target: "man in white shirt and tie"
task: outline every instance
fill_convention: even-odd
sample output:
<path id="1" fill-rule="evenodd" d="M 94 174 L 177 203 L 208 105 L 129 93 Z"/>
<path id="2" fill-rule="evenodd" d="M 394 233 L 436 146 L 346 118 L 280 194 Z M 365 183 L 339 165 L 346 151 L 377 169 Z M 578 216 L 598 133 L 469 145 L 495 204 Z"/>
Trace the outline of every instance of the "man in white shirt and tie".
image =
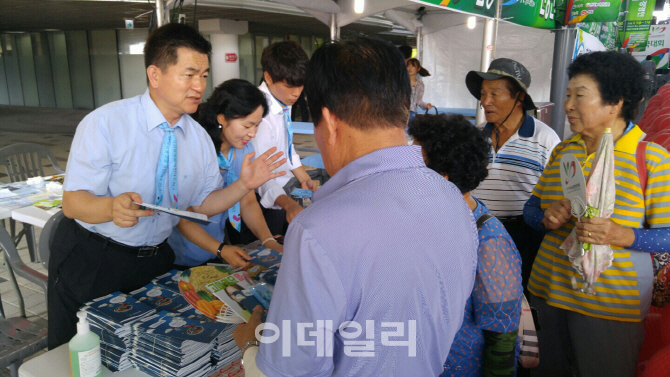
<path id="1" fill-rule="evenodd" d="M 270 155 L 274 150 L 267 151 L 252 162 L 250 153 L 242 166 L 240 177 L 234 184 L 219 190 L 223 185 L 211 139 L 200 125 L 187 114 L 196 112 L 205 90 L 212 45 L 196 30 L 183 24 L 168 24 L 150 33 L 144 50 L 149 89 L 142 95 L 110 103 L 88 114 L 79 125 L 71 146 L 64 184 L 63 211 L 67 218 L 60 222 L 55 234 L 49 264 L 48 312 L 49 316 L 48 347 L 52 349 L 69 341 L 76 332 L 76 313 L 85 302 L 117 291 L 130 292 L 147 284 L 153 278 L 170 270 L 176 256 L 166 241 L 179 217 L 141 209 L 137 203 L 147 203 L 184 210 L 190 209 L 210 216 L 227 210 L 249 192 L 268 180 L 284 173 L 269 173 L 285 160 L 280 160 L 273 164 L 282 154 Z"/>
<path id="2" fill-rule="evenodd" d="M 268 226 L 273 234 L 285 234 L 288 224 L 303 208 L 294 200 L 290 198 L 284 187 L 293 176 L 299 180 L 303 189 L 315 190 L 315 185 L 303 167 L 293 145 L 293 132 L 290 117 L 291 107 L 298 99 L 302 91 L 308 58 L 301 46 L 295 42 L 285 41 L 272 44 L 264 49 L 261 59 L 261 63 L 264 74 L 264 82 L 258 87 L 266 96 L 270 110 L 260 125 L 256 136 L 252 141 L 255 150 L 266 150 L 274 146 L 288 158 L 287 162 L 276 171 L 286 171 L 285 175 L 271 180 L 257 189 L 258 198 L 262 208 Z M 248 232 L 243 229 L 243 240 L 250 241 L 247 237 Z"/>

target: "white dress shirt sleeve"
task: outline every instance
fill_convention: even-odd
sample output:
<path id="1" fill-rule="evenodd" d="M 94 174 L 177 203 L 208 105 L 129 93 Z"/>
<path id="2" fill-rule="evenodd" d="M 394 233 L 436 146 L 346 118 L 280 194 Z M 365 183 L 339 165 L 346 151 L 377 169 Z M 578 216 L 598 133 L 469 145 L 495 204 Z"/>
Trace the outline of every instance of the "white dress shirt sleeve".
<path id="1" fill-rule="evenodd" d="M 302 164 L 299 156 L 294 145 L 295 144 L 291 144 L 292 154 L 291 164 L 290 169 L 292 170 L 301 166 L 302 166 Z M 288 162 L 288 156 L 287 158 L 287 164 Z"/>
<path id="2" fill-rule="evenodd" d="M 262 121 L 257 132 L 256 137 L 252 140 L 252 144 L 257 155 L 264 153 L 272 147 L 277 147 L 277 151 L 281 151 L 286 148 L 282 148 L 275 139 L 273 126 L 269 118 L 273 115 L 269 113 Z M 257 189 L 257 193 L 261 197 L 260 204 L 266 209 L 277 208 L 274 203 L 278 197 L 286 194 L 283 188 L 283 186 L 278 183 L 277 179 L 271 179 Z M 285 168 L 275 170 L 275 172 L 286 170 Z"/>
<path id="3" fill-rule="evenodd" d="M 110 178 L 112 174 L 112 163 L 110 151 L 110 139 L 105 118 L 101 118 L 98 114 L 93 113 L 83 119 L 77 128 L 71 147 L 68 160 L 64 185 L 64 191 L 74 191 L 83 190 L 88 191 L 98 196 L 108 195 Z"/>

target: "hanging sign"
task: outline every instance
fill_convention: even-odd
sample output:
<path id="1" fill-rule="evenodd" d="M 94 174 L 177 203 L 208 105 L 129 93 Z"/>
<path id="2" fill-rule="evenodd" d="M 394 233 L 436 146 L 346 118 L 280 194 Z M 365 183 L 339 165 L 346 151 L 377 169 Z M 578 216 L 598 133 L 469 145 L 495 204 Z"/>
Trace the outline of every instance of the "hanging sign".
<path id="1" fill-rule="evenodd" d="M 622 47 L 634 52 L 638 52 L 642 51 L 646 48 L 646 44 L 651 24 L 655 4 L 655 0 L 630 0 L 625 30 L 625 34 L 622 39 Z M 623 29 L 621 26 L 618 32 L 623 33 Z"/>
<path id="2" fill-rule="evenodd" d="M 495 17 L 495 10 L 496 0 L 410 0 L 416 3 L 446 8 L 455 11 L 477 15 L 491 18 Z"/>
<path id="3" fill-rule="evenodd" d="M 556 29 L 555 14 L 555 0 L 503 0 L 502 9 L 501 20 L 529 27 L 545 29 Z"/>
<path id="4" fill-rule="evenodd" d="M 651 26 L 648 37 L 645 50 L 640 52 L 633 52 L 633 56 L 639 61 L 641 62 L 645 60 L 647 56 L 651 56 L 652 60 L 656 65 L 656 69 L 667 69 L 668 65 L 670 48 L 670 25 L 654 25 L 656 26 Z"/>
<path id="5" fill-rule="evenodd" d="M 568 4 L 565 23 L 568 24 L 573 24 L 581 22 L 607 22 L 616 21 L 618 17 L 621 4 L 621 0 L 570 0 Z"/>

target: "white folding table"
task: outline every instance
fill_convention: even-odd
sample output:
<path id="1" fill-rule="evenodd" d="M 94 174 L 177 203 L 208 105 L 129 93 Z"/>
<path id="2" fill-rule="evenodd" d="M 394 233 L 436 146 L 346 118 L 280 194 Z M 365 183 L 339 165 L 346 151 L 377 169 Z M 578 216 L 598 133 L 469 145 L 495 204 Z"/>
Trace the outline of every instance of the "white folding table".
<path id="1" fill-rule="evenodd" d="M 19 367 L 19 377 L 71 377 L 70 364 L 70 358 L 68 344 L 64 344 L 59 347 L 38 356 L 26 362 Z M 147 377 L 149 375 L 132 368 L 127 369 L 121 372 L 113 373 L 103 366 L 102 369 L 102 377 Z"/>

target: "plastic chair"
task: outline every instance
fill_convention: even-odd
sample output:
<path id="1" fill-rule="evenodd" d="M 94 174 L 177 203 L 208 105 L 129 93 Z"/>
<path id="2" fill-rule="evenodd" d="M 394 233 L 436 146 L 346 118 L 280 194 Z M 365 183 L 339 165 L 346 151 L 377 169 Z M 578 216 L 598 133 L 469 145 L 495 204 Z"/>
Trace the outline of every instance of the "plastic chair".
<path id="1" fill-rule="evenodd" d="M 12 238 L 4 228 L 0 228 L 0 248 L 4 249 L 5 260 L 7 261 L 10 280 L 11 280 L 17 293 L 17 298 L 19 302 L 19 308 L 21 316 L 25 318 L 25 308 L 22 296 L 14 275 L 15 274 L 33 283 L 38 285 L 43 289 L 45 296 L 45 303 L 47 299 L 47 276 L 33 269 L 25 264 L 21 259 Z"/>
<path id="2" fill-rule="evenodd" d="M 4 166 L 10 182 L 24 181 L 30 178 L 38 176 L 45 176 L 42 160 L 46 159 L 49 160 L 53 168 L 57 174 L 64 174 L 65 172 L 59 165 L 53 153 L 46 147 L 42 145 L 33 143 L 17 143 L 1 148 L 0 149 L 0 165 Z"/>
<path id="3" fill-rule="evenodd" d="M 0 148 L 0 165 L 3 166 L 10 182 L 24 181 L 30 178 L 38 176 L 45 176 L 42 161 L 48 160 L 57 174 L 64 174 L 65 172 L 59 165 L 53 153 L 46 147 L 42 145 L 33 143 L 18 143 Z M 10 218 L 10 231 L 16 245 L 25 234 L 31 258 L 31 262 L 35 262 L 38 260 L 37 256 L 34 231 L 33 225 L 27 224 L 23 224 L 23 228 L 17 235 L 15 230 L 16 224 L 14 220 Z"/>
<path id="4" fill-rule="evenodd" d="M 0 296 L 0 370 L 9 367 L 11 377 L 18 377 L 18 370 L 24 359 L 47 347 L 47 329 L 43 326 L 34 323 L 24 318 L 20 317 L 5 318 Z"/>
<path id="5" fill-rule="evenodd" d="M 51 217 L 46 223 L 44 227 L 40 236 L 38 247 L 38 251 L 42 265 L 48 270 L 48 265 L 49 261 L 50 251 L 55 233 L 61 220 L 65 218 L 63 211 L 61 211 Z"/>

